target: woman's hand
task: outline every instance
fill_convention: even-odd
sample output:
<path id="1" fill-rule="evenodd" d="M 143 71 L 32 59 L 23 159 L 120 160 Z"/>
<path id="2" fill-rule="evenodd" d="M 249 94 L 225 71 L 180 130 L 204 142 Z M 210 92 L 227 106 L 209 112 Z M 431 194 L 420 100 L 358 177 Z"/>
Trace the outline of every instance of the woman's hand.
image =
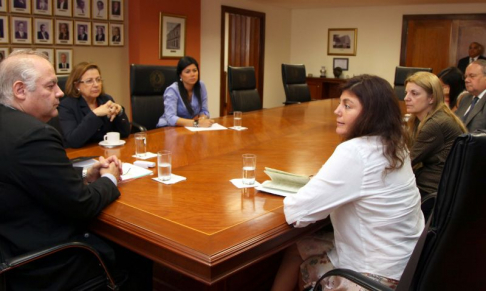
<path id="1" fill-rule="evenodd" d="M 214 124 L 214 120 L 205 118 L 206 117 L 200 117 L 199 120 L 199 126 L 202 127 L 210 127 Z"/>
<path id="2" fill-rule="evenodd" d="M 92 111 L 99 117 L 106 116 L 110 119 L 111 123 L 117 115 L 121 112 L 122 108 L 120 104 L 115 103 L 110 100 Z"/>

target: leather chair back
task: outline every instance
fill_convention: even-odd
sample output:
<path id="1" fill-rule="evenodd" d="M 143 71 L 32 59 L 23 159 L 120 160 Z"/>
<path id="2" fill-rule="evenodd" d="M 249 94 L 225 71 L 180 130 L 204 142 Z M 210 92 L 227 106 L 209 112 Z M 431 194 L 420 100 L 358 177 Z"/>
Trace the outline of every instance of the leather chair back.
<path id="1" fill-rule="evenodd" d="M 239 111 L 246 112 L 251 111 L 258 110 L 262 109 L 262 102 L 259 94 L 256 88 L 256 80 L 255 71 L 254 67 L 236 67 L 228 66 L 228 85 L 233 111 Z"/>
<path id="2" fill-rule="evenodd" d="M 285 104 L 290 104 L 311 101 L 310 91 L 306 82 L 306 72 L 305 65 L 301 64 L 282 64 L 282 78 L 285 92 L 286 96 L 286 100 Z"/>
<path id="3" fill-rule="evenodd" d="M 405 96 L 405 88 L 404 84 L 406 79 L 410 76 L 419 71 L 433 72 L 431 68 L 409 67 L 397 66 L 396 69 L 394 83 L 394 88 L 396 95 L 397 96 L 399 100 L 404 100 Z"/>
<path id="4" fill-rule="evenodd" d="M 168 66 L 144 65 L 132 64 L 130 68 L 130 88 L 131 102 L 132 120 L 134 124 L 142 125 L 148 130 L 155 128 L 159 118 L 164 114 L 164 100 L 163 96 L 166 88 L 176 81 L 178 77 L 176 71 L 176 67 Z"/>

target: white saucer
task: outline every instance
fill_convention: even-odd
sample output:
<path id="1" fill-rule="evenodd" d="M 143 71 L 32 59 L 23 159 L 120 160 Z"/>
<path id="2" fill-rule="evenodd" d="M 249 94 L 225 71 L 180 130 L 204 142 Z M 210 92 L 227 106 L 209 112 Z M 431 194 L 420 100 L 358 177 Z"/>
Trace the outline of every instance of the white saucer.
<path id="1" fill-rule="evenodd" d="M 119 140 L 119 142 L 115 143 L 111 143 L 107 141 L 103 141 L 99 142 L 99 146 L 100 145 L 104 147 L 111 148 L 124 145 L 127 142 L 123 140 Z"/>

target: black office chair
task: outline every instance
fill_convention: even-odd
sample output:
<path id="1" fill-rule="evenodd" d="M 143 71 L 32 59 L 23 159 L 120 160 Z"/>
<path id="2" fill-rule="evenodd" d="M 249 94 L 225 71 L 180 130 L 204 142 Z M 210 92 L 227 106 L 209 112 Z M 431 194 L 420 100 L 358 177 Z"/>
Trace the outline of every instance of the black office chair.
<path id="1" fill-rule="evenodd" d="M 159 118 L 164 114 L 164 96 L 165 89 L 173 83 L 177 81 L 176 67 L 167 66 L 145 65 L 132 64 L 130 68 L 130 82 L 132 121 L 132 131 L 145 131 L 155 128 Z"/>
<path id="2" fill-rule="evenodd" d="M 258 110 L 262 109 L 262 102 L 259 94 L 256 88 L 256 80 L 255 71 L 254 67 L 236 67 L 228 66 L 228 87 L 231 100 L 232 106 L 233 111 L 239 111 L 246 112 L 251 111 Z"/>
<path id="3" fill-rule="evenodd" d="M 486 261 L 486 213 L 483 208 L 486 203 L 486 180 L 483 173 L 486 166 L 486 132 L 463 135 L 457 138 L 445 164 L 438 190 L 436 204 L 428 227 L 424 231 L 404 271 L 396 291 L 420 290 L 484 290 L 484 269 L 479 262 Z M 322 278 L 330 276 L 342 276 L 370 290 L 392 290 L 358 273 L 350 270 L 336 269 L 325 274 Z"/>
<path id="4" fill-rule="evenodd" d="M 69 76 L 70 75 L 59 75 L 57 76 L 58 80 L 58 85 L 63 92 L 65 92 L 66 83 Z"/>
<path id="5" fill-rule="evenodd" d="M 404 87 L 405 80 L 416 72 L 421 71 L 432 72 L 431 68 L 409 67 L 397 66 L 396 69 L 394 83 L 394 88 L 396 95 L 397 96 L 399 100 L 404 100 L 405 96 L 405 85 Z"/>
<path id="6" fill-rule="evenodd" d="M 54 127 L 61 135 L 62 136 L 63 134 L 62 129 L 60 125 L 59 118 L 59 116 L 56 116 L 52 118 L 46 123 Z M 57 76 L 58 80 L 58 85 L 63 92 L 65 92 L 65 88 L 67 80 L 69 76 L 70 75 L 59 75 Z M 61 100 L 66 97 L 64 95 L 61 99 Z"/>
<path id="7" fill-rule="evenodd" d="M 6 259 L 2 257 L 0 251 L 0 290 L 6 290 L 7 279 L 7 272 L 17 268 L 42 259 L 51 255 L 54 255 L 63 251 L 76 249 L 79 251 L 85 252 L 87 256 L 93 256 L 98 262 L 105 272 L 104 274 L 89 280 L 76 287 L 75 290 L 119 290 L 119 287 L 125 283 L 128 277 L 126 273 L 117 273 L 117 275 L 112 274 L 96 249 L 83 242 L 74 241 L 42 249 L 32 252 L 20 255 L 12 258 Z M 56 278 L 50 278 L 55 282 Z"/>
<path id="8" fill-rule="evenodd" d="M 306 74 L 305 65 L 301 64 L 282 64 L 281 68 L 282 70 L 282 77 L 286 98 L 285 105 L 292 104 L 297 104 L 303 102 L 312 101 L 309 88 L 306 82 Z"/>

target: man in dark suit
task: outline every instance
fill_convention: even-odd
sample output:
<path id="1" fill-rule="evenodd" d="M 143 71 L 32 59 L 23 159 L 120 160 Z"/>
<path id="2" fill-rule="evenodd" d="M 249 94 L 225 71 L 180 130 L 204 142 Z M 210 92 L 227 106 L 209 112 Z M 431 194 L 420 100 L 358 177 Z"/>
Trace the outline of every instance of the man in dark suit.
<path id="1" fill-rule="evenodd" d="M 96 41 L 105 41 L 105 37 L 104 28 L 103 26 L 98 26 L 97 25 L 96 30 L 97 28 Z"/>
<path id="2" fill-rule="evenodd" d="M 61 61 L 60 60 L 58 67 L 59 65 L 59 69 L 69 69 L 69 63 L 67 61 L 67 55 L 65 53 L 61 53 L 60 55 L 60 59 Z"/>
<path id="3" fill-rule="evenodd" d="M 37 32 L 37 38 L 40 40 L 48 40 L 49 38 L 49 34 L 46 30 L 46 28 L 45 24 L 41 24 L 40 27 L 40 31 Z"/>
<path id="4" fill-rule="evenodd" d="M 17 27 L 17 29 L 15 33 L 15 38 L 18 39 L 27 39 L 27 32 L 25 32 L 25 26 L 24 22 L 18 22 Z"/>
<path id="5" fill-rule="evenodd" d="M 465 80 L 466 90 L 470 93 L 461 99 L 457 111 L 455 112 L 458 117 L 462 119 L 469 132 L 473 132 L 479 129 L 486 129 L 486 60 L 480 59 L 468 65 L 466 69 Z"/>
<path id="6" fill-rule="evenodd" d="M 482 56 L 482 55 L 484 51 L 484 47 L 480 44 L 476 42 L 472 42 L 469 47 L 469 56 L 463 58 L 458 61 L 458 65 L 457 66 L 464 74 L 467 66 L 474 61 L 478 59 L 486 59 L 486 58 Z"/>
<path id="7" fill-rule="evenodd" d="M 88 35 L 87 37 L 85 26 L 83 25 L 79 25 L 78 28 L 78 40 L 82 40 L 84 41 L 88 40 Z"/>
<path id="8" fill-rule="evenodd" d="M 120 193 L 116 186 L 121 174 L 121 162 L 114 156 L 107 159 L 102 158 L 88 170 L 75 169 L 69 160 L 63 147 L 62 138 L 57 130 L 45 123 L 58 114 L 57 108 L 63 93 L 57 85 L 57 78 L 51 64 L 42 52 L 15 51 L 0 64 L 0 84 L 4 88 L 0 98 L 0 201 L 0 244 L 3 258 L 7 258 L 75 239 L 87 242 L 96 248 L 109 260 L 113 253 L 111 247 L 95 235 L 86 232 L 87 223 L 99 214 L 101 210 L 119 197 Z M 7 290 L 71 290 L 77 284 L 104 273 L 96 261 L 89 256 L 75 252 L 65 252 L 40 262 L 20 267 L 6 274 Z"/>
<path id="9" fill-rule="evenodd" d="M 57 3 L 57 8 L 60 9 L 68 9 L 68 5 L 67 0 L 58 0 Z"/>
<path id="10" fill-rule="evenodd" d="M 13 6 L 15 7 L 13 8 L 26 8 L 26 1 L 24 0 L 14 0 Z"/>

